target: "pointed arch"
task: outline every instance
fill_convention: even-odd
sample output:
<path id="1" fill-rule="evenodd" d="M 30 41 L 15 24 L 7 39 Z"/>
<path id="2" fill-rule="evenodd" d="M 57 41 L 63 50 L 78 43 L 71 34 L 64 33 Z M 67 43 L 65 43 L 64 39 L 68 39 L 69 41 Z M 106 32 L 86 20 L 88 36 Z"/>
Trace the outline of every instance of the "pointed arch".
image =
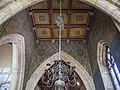
<path id="1" fill-rule="evenodd" d="M 100 69 L 100 73 L 102 78 L 105 89 L 106 90 L 114 90 L 113 83 L 112 83 L 110 75 L 106 64 L 106 49 L 108 45 L 106 41 L 102 40 L 98 42 L 97 51 L 97 61 L 99 69 Z M 108 82 L 109 82 L 109 83 L 108 84 Z"/>
<path id="2" fill-rule="evenodd" d="M 26 8 L 27 8 L 37 3 L 44 1 L 45 0 L 15 0 L 15 1 L 7 6 L 0 10 L 0 25 L 6 21 L 13 16 Z M 89 4 L 92 6 L 97 8 L 107 14 L 111 17 L 113 18 L 118 22 L 120 22 L 120 9 L 116 6 L 106 0 L 78 0 L 83 2 Z"/>
<path id="3" fill-rule="evenodd" d="M 25 48 L 24 37 L 22 35 L 18 34 L 10 34 L 8 35 L 7 35 L 3 37 L 0 38 L 0 46 L 4 44 L 12 43 L 10 44 L 12 44 L 12 74 L 11 85 L 10 89 L 13 90 L 22 90 L 23 86 L 24 75 L 25 65 Z"/>
<path id="4" fill-rule="evenodd" d="M 77 68 L 75 70 L 82 80 L 87 90 L 95 90 L 94 83 L 93 84 L 93 79 L 89 76 L 88 72 L 84 69 L 82 65 L 79 63 L 72 57 L 64 52 L 63 51 L 61 57 L 62 55 L 62 60 L 66 62 L 69 61 L 72 63 L 69 65 L 74 66 Z M 47 63 L 54 64 L 54 59 L 55 61 L 58 56 L 58 53 L 57 53 L 53 55 L 42 63 L 34 72 L 31 76 L 27 83 L 26 90 L 34 90 L 37 84 L 37 83 L 41 77 L 44 73 L 44 70 L 47 69 L 46 65 Z"/>

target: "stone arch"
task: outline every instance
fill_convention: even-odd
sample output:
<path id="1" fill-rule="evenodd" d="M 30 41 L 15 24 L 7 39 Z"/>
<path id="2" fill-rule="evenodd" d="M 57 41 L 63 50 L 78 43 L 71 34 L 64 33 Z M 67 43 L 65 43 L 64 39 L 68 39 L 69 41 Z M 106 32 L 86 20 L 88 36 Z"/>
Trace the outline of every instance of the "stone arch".
<path id="1" fill-rule="evenodd" d="M 11 87 L 10 86 L 11 90 L 22 90 L 23 86 L 24 75 L 25 63 L 25 48 L 24 37 L 18 34 L 10 34 L 8 35 L 7 35 L 3 37 L 0 38 L 0 45 L 7 44 L 7 43 L 11 43 L 12 45 L 12 53 L 13 51 L 12 56 L 12 72 Z"/>
<path id="2" fill-rule="evenodd" d="M 98 42 L 97 51 L 97 60 L 98 64 L 106 66 L 106 56 L 105 58 L 106 54 L 106 48 L 108 45 L 106 44 L 108 43 L 103 40 L 102 40 Z"/>
<path id="3" fill-rule="evenodd" d="M 110 77 L 108 69 L 106 63 L 106 54 L 107 46 L 108 46 L 107 42 L 106 42 L 103 40 L 102 40 L 98 42 L 97 51 L 97 60 L 98 66 L 100 70 L 101 75 L 105 89 L 106 90 L 114 90 L 113 83 L 112 85 L 111 77 Z"/>
<path id="4" fill-rule="evenodd" d="M 0 25 L 16 14 L 21 11 L 25 9 L 25 8 L 29 8 L 28 7 L 40 2 L 45 1 L 43 0 L 17 0 L 15 1 L 11 4 L 0 10 Z M 116 20 L 116 21 L 120 22 L 120 9 L 111 3 L 106 0 L 79 0 L 86 3 L 92 5 L 92 6 L 97 8 L 104 12 Z"/>
<path id="5" fill-rule="evenodd" d="M 69 55 L 63 52 L 62 51 L 62 55 L 60 56 L 62 56 L 62 60 L 66 62 L 66 61 L 70 61 L 71 62 L 71 66 L 75 66 L 77 68 L 75 69 L 78 74 L 82 80 L 87 90 L 95 90 L 94 83 L 93 84 L 93 79 L 89 76 L 88 72 L 84 69 L 80 63 L 79 63 L 73 58 Z M 47 69 L 46 65 L 47 63 L 54 64 L 54 59 L 55 61 L 58 56 L 58 53 L 57 53 L 53 55 L 42 63 L 34 72 L 31 76 L 27 83 L 26 90 L 34 90 L 37 84 L 37 83 L 42 75 L 44 74 L 44 70 Z"/>

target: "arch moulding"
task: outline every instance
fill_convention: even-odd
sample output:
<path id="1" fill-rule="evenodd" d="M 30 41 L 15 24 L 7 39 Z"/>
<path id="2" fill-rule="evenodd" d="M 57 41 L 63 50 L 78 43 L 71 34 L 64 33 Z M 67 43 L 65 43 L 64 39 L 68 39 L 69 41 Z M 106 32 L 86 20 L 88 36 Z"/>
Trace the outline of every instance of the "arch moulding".
<path id="1" fill-rule="evenodd" d="M 82 65 L 69 55 L 63 52 L 62 53 L 62 60 L 66 62 L 69 61 L 72 63 L 69 65 L 74 66 L 77 68 L 75 70 L 82 80 L 87 90 L 95 90 L 95 89 L 94 85 L 93 80 L 89 75 L 87 71 L 82 67 Z M 44 70 L 50 67 L 46 67 L 46 64 L 49 63 L 53 65 L 54 63 L 54 59 L 55 61 L 58 56 L 58 53 L 57 53 L 53 55 L 42 63 L 34 72 L 31 76 L 27 83 L 26 90 L 34 90 L 37 84 L 37 83 L 42 75 L 44 74 Z"/>
<path id="2" fill-rule="evenodd" d="M 37 3 L 44 1 L 45 0 L 15 0 L 14 2 L 8 5 L 2 9 L 0 11 L 0 25 L 16 14 L 21 11 L 24 10 L 24 9 L 29 7 Z M 107 14 L 113 18 L 118 22 L 120 23 L 120 9 L 111 3 L 106 0 L 78 0 L 84 2 L 90 5 L 99 9 Z"/>
<path id="3" fill-rule="evenodd" d="M 10 90 L 22 90 L 23 86 L 24 75 L 25 63 L 25 48 L 24 37 L 18 34 L 10 34 L 8 35 L 7 35 L 3 37 L 0 38 L 0 46 L 4 44 L 6 44 L 11 43 L 12 45 L 12 72 L 11 85 Z"/>
<path id="4" fill-rule="evenodd" d="M 98 42 L 97 51 L 97 61 L 100 71 L 104 86 L 105 90 L 114 90 L 113 83 L 112 83 L 110 75 L 107 67 L 106 60 L 106 56 L 107 52 L 106 54 L 107 49 L 106 51 L 108 45 L 107 42 L 106 42 L 103 40 L 102 40 Z M 109 82 L 109 83 L 108 84 L 108 82 Z"/>

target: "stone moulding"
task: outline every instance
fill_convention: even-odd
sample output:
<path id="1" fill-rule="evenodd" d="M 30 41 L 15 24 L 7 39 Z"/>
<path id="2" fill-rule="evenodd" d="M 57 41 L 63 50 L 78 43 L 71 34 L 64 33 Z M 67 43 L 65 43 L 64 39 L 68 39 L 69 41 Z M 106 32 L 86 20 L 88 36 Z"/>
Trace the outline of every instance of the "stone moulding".
<path id="1" fill-rule="evenodd" d="M 0 45 L 11 43 L 12 45 L 12 74 L 11 85 L 10 90 L 22 90 L 23 86 L 24 75 L 25 65 L 25 48 L 24 37 L 18 34 L 10 34 L 8 35 L 7 35 L 3 37 L 0 38 Z"/>
<path id="2" fill-rule="evenodd" d="M 109 73 L 106 62 L 106 50 L 108 45 L 107 42 L 106 42 L 103 40 L 102 40 L 98 42 L 97 51 L 97 61 L 100 71 L 104 86 L 105 90 L 114 90 L 113 84 L 111 80 L 110 74 Z M 108 82 L 109 82 L 109 83 L 108 84 Z"/>
<path id="3" fill-rule="evenodd" d="M 82 80 L 86 88 L 86 90 L 95 90 L 94 83 L 93 84 L 93 79 L 89 76 L 88 72 L 84 69 L 80 63 L 79 63 L 73 58 L 69 55 L 63 52 L 62 53 L 62 60 L 66 62 L 69 61 L 71 62 L 71 66 L 75 66 L 77 68 L 75 69 L 78 74 Z M 58 56 L 58 53 L 55 54 L 51 56 L 51 57 L 46 60 L 41 64 L 40 65 L 34 72 L 31 76 L 27 83 L 26 90 L 34 90 L 37 84 L 37 83 L 42 75 L 44 74 L 44 70 L 46 69 L 46 64 L 49 63 L 52 65 L 53 63 L 54 65 L 54 59 L 55 61 Z"/>
<path id="4" fill-rule="evenodd" d="M 0 25 L 16 14 L 21 11 L 24 10 L 24 9 L 29 7 L 37 3 L 44 1 L 45 0 L 18 0 L 16 1 L 15 1 L 12 3 L 8 5 L 2 9 L 0 11 Z M 120 9 L 118 7 L 111 3 L 105 0 L 78 0 L 81 1 L 90 5 L 97 8 L 107 14 L 111 17 L 113 18 L 118 22 L 120 22 Z"/>

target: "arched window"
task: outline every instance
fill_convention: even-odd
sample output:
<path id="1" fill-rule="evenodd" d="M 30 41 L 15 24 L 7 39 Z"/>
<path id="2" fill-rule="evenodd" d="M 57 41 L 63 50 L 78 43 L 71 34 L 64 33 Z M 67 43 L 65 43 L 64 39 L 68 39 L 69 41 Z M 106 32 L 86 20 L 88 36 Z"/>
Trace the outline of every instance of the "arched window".
<path id="1" fill-rule="evenodd" d="M 99 83 L 103 83 L 104 87 L 105 90 L 114 90 L 114 87 L 110 76 L 109 71 L 107 67 L 106 59 L 107 53 L 107 46 L 108 48 L 107 42 L 104 41 L 104 40 L 100 40 L 102 41 L 98 42 L 97 53 L 97 59 L 98 65 L 100 72 L 102 80 L 100 81 L 104 81 Z"/>
<path id="2" fill-rule="evenodd" d="M 11 72 L 12 68 L 12 45 L 10 44 L 5 44 L 1 46 L 0 47 L 0 90 L 10 90 L 11 82 L 12 70 Z"/>
<path id="3" fill-rule="evenodd" d="M 7 44 L 11 43 L 10 46 L 11 44 L 11 48 L 10 48 L 12 52 L 10 53 L 12 53 L 11 58 L 11 60 L 6 59 L 9 60 L 5 62 L 5 60 L 2 61 L 1 57 L 6 58 L 9 56 L 5 54 L 4 55 L 3 51 L 0 51 L 1 56 L 0 57 L 0 90 L 23 90 L 23 82 L 24 78 L 25 62 L 25 48 L 24 37 L 18 34 L 11 34 L 7 35 L 3 37 L 0 38 L 0 47 L 2 46 L 7 47 L 3 45 L 9 45 Z M 6 52 L 8 53 L 9 50 L 5 48 L 5 50 L 7 50 Z M 8 66 L 8 62 L 10 62 L 9 64 Z M 4 63 L 1 63 L 2 62 Z"/>
<path id="4" fill-rule="evenodd" d="M 120 72 L 119 71 L 116 63 L 113 56 L 112 56 L 110 48 L 108 46 L 107 51 L 107 63 L 111 77 L 112 80 L 115 88 L 117 89 L 115 90 L 120 90 Z"/>

